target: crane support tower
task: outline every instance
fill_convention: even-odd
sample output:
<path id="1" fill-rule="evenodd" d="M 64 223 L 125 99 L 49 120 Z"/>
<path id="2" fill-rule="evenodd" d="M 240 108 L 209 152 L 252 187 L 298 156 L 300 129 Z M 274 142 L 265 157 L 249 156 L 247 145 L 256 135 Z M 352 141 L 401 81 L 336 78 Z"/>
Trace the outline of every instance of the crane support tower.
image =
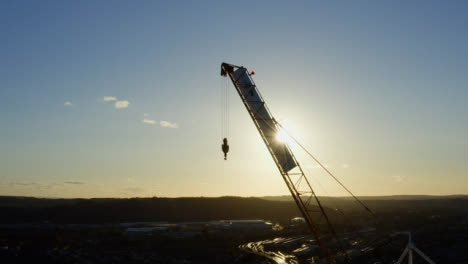
<path id="1" fill-rule="evenodd" d="M 339 258 L 349 260 L 343 250 L 336 246 L 339 242 L 333 227 L 326 213 L 296 158 L 287 143 L 278 140 L 277 136 L 281 129 L 281 125 L 277 122 L 269 110 L 252 78 L 254 72 L 250 73 L 245 67 L 222 63 L 221 66 L 221 75 L 230 78 L 248 112 L 273 159 L 294 200 L 312 233 L 315 237 L 324 259 L 330 264 L 336 263 L 336 259 L 338 259 L 338 254 L 342 254 Z"/>

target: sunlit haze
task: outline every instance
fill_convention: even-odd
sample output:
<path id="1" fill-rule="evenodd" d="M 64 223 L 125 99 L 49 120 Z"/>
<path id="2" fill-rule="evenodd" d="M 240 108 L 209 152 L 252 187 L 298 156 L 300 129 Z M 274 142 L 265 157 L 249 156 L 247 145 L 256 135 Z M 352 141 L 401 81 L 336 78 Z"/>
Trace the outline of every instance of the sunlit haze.
<path id="1" fill-rule="evenodd" d="M 288 190 L 257 130 L 234 88 L 230 82 L 229 108 L 230 118 L 229 140 L 230 150 L 225 162 L 221 148 L 220 92 L 223 87 L 219 69 L 222 62 L 242 65 L 255 72 L 253 79 L 276 119 L 350 189 L 358 196 L 412 194 L 444 195 L 453 194 L 468 194 L 467 168 L 468 154 L 468 17 L 468 3 L 461 1 L 347 1 L 340 2 L 283 1 L 1 1 L 0 6 L 0 98 L 0 195 L 51 197 L 110 197 L 249 196 L 288 195 Z M 318 195 L 346 195 L 289 137 L 279 134 L 278 139 L 289 142 Z"/>

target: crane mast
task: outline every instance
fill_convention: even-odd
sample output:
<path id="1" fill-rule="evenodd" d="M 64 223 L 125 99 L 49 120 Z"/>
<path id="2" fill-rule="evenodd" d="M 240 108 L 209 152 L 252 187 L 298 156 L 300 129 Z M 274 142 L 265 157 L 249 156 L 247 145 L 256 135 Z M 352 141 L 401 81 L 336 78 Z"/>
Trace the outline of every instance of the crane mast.
<path id="1" fill-rule="evenodd" d="M 221 76 L 229 76 L 264 142 L 274 161 L 294 200 L 306 222 L 309 228 L 315 237 L 322 254 L 326 258 L 328 263 L 337 263 L 333 255 L 336 252 L 328 245 L 332 238 L 337 240 L 336 232 L 330 222 L 326 213 L 303 171 L 299 163 L 287 143 L 278 140 L 277 136 L 281 129 L 280 125 L 273 117 L 253 80 L 251 75 L 246 68 L 226 63 L 221 63 Z"/>

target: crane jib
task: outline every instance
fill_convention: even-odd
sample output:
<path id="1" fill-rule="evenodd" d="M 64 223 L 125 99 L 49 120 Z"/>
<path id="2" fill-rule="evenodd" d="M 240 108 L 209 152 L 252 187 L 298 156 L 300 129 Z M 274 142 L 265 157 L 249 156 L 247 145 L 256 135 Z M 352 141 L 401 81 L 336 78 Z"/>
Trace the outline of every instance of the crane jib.
<path id="1" fill-rule="evenodd" d="M 282 127 L 273 117 L 258 90 L 247 69 L 243 67 L 225 63 L 221 64 L 221 76 L 229 76 L 242 100 L 277 166 L 292 196 L 311 231 L 314 235 L 321 252 L 329 264 L 336 264 L 333 254 L 339 252 L 346 257 L 346 253 L 340 245 L 335 231 L 325 211 L 303 171 L 289 147 L 287 143 L 281 142 L 277 137 L 281 131 Z M 330 239 L 334 239 L 335 245 L 338 245 L 338 251 L 334 249 L 330 250 L 328 246 Z"/>
<path id="2" fill-rule="evenodd" d="M 240 95 L 251 115 L 259 130 L 263 135 L 267 144 L 268 144 L 272 151 L 272 155 L 274 155 L 279 165 L 284 172 L 288 172 L 297 166 L 297 165 L 289 149 L 285 143 L 278 140 L 277 137 L 280 129 L 277 125 L 274 119 L 268 110 L 263 100 L 255 86 L 246 68 L 242 68 L 242 67 L 230 72 L 234 80 Z"/>

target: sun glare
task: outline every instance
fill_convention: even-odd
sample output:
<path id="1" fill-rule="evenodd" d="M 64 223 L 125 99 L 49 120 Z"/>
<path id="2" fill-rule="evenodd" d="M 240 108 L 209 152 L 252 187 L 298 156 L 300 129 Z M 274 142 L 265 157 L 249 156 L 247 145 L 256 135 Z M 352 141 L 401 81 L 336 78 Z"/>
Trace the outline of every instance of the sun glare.
<path id="1" fill-rule="evenodd" d="M 276 136 L 276 140 L 280 141 L 280 142 L 288 144 L 289 146 L 293 146 L 294 145 L 294 141 L 283 129 L 279 128 L 279 129 Z"/>

